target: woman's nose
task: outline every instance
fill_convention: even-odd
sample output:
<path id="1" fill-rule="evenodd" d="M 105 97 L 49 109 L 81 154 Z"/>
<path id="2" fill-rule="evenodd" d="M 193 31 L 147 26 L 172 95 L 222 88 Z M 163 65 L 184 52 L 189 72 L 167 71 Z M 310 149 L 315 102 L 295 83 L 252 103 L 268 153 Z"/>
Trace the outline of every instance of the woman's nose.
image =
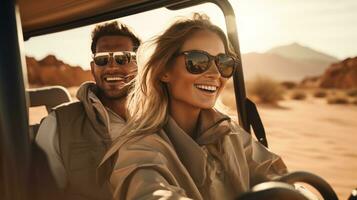
<path id="1" fill-rule="evenodd" d="M 209 69 L 205 72 L 205 75 L 211 77 L 215 78 L 219 78 L 220 77 L 220 73 L 218 69 L 218 67 L 214 61 L 213 60 L 210 64 L 210 65 Z"/>

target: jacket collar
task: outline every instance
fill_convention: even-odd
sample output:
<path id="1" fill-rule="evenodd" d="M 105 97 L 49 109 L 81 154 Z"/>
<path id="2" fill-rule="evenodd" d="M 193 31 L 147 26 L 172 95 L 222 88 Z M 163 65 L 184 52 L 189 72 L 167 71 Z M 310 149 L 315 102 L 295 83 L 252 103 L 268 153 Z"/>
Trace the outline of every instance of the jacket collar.
<path id="1" fill-rule="evenodd" d="M 230 132 L 230 128 L 229 124 L 231 119 L 227 116 L 213 109 L 206 109 L 201 111 L 198 119 L 197 136 L 196 142 L 201 145 L 205 145 L 207 144 L 214 143 L 223 136 Z"/>
<path id="2" fill-rule="evenodd" d="M 181 161 L 188 171 L 195 182 L 198 186 L 202 186 L 206 177 L 206 170 L 207 152 L 200 147 L 211 143 L 215 143 L 222 137 L 230 132 L 229 124 L 230 118 L 212 109 L 209 110 L 202 110 L 199 115 L 197 133 L 197 137 L 196 141 L 191 138 L 186 132 L 180 128 L 172 117 L 169 117 L 167 124 L 164 126 L 164 130 L 170 141 L 174 147 Z"/>
<path id="3" fill-rule="evenodd" d="M 123 119 L 119 116 L 113 112 L 108 112 L 109 108 L 105 107 L 97 96 L 98 92 L 98 86 L 93 82 L 85 82 L 79 88 L 76 96 L 82 103 L 86 112 L 87 116 L 94 128 L 102 137 L 106 139 L 111 140 L 109 133 L 111 124 L 110 121 L 111 119 L 115 121 L 123 121 Z"/>

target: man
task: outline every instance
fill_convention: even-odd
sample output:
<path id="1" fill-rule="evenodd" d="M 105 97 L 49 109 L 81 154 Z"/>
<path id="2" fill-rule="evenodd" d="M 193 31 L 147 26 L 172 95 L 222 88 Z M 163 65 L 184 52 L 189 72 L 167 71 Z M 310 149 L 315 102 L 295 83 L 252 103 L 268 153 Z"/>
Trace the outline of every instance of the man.
<path id="1" fill-rule="evenodd" d="M 96 169 L 104 154 L 111 143 L 120 133 L 121 129 L 125 123 L 125 113 L 126 115 L 125 103 L 130 80 L 135 76 L 137 70 L 135 53 L 141 42 L 139 38 L 124 25 L 116 22 L 112 22 L 96 26 L 92 33 L 92 41 L 91 48 L 93 55 L 93 59 L 91 62 L 91 71 L 96 83 L 91 82 L 87 82 L 81 85 L 77 93 L 78 102 L 74 102 L 64 105 L 59 106 L 44 119 L 39 129 L 36 139 L 37 144 L 42 148 L 47 155 L 50 168 L 55 178 L 58 187 L 64 190 L 67 196 L 71 199 L 110 199 L 111 195 L 110 190 L 108 185 L 99 185 L 96 180 Z"/>

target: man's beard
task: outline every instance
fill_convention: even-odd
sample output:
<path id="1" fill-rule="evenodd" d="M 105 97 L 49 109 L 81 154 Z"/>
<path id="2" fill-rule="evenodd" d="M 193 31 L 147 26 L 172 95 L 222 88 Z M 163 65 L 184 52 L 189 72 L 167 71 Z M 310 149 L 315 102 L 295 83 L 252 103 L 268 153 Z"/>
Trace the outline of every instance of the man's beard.
<path id="1" fill-rule="evenodd" d="M 101 88 L 98 89 L 103 97 L 112 100 L 118 100 L 124 98 L 126 98 L 128 94 L 130 85 L 127 85 L 125 86 L 119 90 L 115 89 L 111 90 L 104 90 Z"/>
<path id="2" fill-rule="evenodd" d="M 132 80 L 135 76 L 131 75 L 127 75 L 123 78 L 125 78 L 125 84 L 120 88 L 115 87 L 117 86 L 112 86 L 106 87 L 105 84 L 106 86 L 104 79 L 99 79 L 99 77 L 95 77 L 96 82 L 98 90 L 98 94 L 101 98 L 105 98 L 109 100 L 117 100 L 121 99 L 126 98 L 128 94 L 130 89 L 133 84 Z"/>
<path id="3" fill-rule="evenodd" d="M 104 96 L 108 99 L 115 100 L 121 99 L 127 97 L 129 92 L 129 85 L 125 86 L 119 90 L 107 91 L 103 91 Z"/>

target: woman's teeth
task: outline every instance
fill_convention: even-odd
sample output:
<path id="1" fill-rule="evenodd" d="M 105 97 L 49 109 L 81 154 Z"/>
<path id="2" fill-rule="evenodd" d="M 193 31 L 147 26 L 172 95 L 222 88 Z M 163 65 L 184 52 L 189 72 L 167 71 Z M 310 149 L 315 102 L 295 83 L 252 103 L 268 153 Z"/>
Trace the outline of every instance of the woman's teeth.
<path id="1" fill-rule="evenodd" d="M 215 92 L 218 88 L 219 87 L 207 85 L 195 85 L 196 88 L 206 91 L 211 92 Z"/>

